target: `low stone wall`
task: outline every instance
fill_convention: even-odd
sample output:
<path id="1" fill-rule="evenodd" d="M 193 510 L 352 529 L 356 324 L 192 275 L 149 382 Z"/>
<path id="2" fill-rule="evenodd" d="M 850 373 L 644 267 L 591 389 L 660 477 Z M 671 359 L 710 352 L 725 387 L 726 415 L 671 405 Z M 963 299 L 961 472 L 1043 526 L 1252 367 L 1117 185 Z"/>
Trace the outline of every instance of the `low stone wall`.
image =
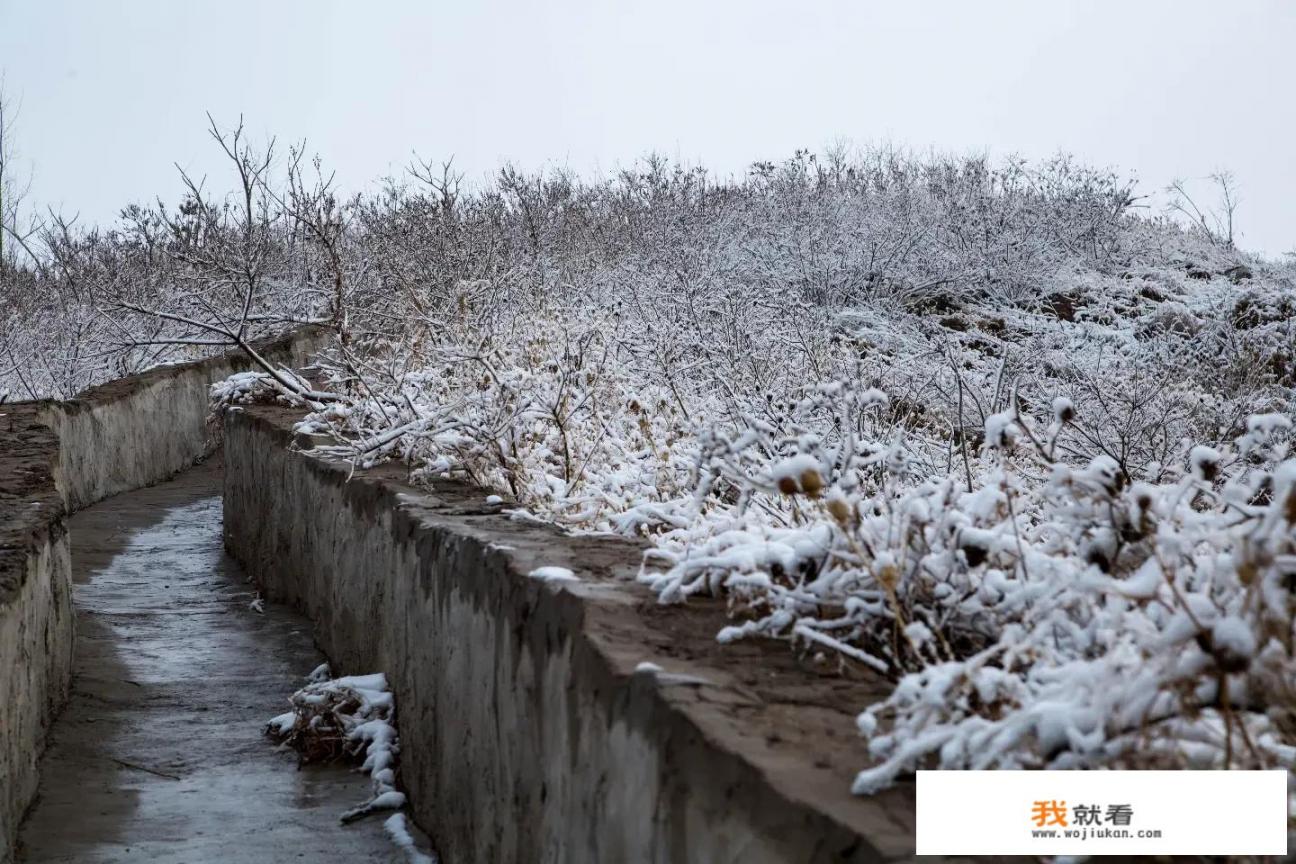
<path id="1" fill-rule="evenodd" d="M 873 861 L 908 858 L 913 855 L 912 787 L 865 799 L 848 794 L 853 772 L 867 761 L 853 714 L 886 691 L 879 679 L 843 676 L 775 643 L 717 646 L 714 637 L 725 614 L 717 600 L 663 609 L 634 580 L 642 551 L 634 543 L 606 538 L 573 538 L 500 512 L 479 489 L 446 483 L 429 490 L 406 486 L 399 465 L 359 472 L 315 455 L 292 434 L 293 411 L 256 406 L 226 413 L 225 544 L 273 600 L 293 603 L 311 616 L 319 643 L 341 673 L 386 672 L 396 695 L 402 741 L 402 777 L 417 818 L 449 861 L 633 861 L 710 862 Z M 553 565 L 574 570 L 580 582 L 545 582 L 527 576 L 536 567 Z"/>
<path id="2" fill-rule="evenodd" d="M 72 589 L 66 515 L 106 497 L 165 479 L 211 452 L 215 442 L 207 426 L 209 384 L 250 366 L 243 354 L 234 354 L 158 369 L 91 389 L 73 400 L 0 404 L 0 864 L 10 862 L 19 822 L 37 789 L 37 765 L 49 725 L 68 695 L 73 645 Z M 285 337 L 258 344 L 259 351 L 271 362 L 301 366 L 329 335 L 322 328 L 305 328 Z"/>

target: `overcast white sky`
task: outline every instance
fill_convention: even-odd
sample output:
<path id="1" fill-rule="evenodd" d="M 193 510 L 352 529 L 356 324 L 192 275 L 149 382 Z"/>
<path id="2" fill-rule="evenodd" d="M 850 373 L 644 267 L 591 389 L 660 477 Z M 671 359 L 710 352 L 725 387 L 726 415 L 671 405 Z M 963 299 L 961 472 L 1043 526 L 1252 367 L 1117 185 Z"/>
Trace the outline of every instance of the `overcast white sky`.
<path id="1" fill-rule="evenodd" d="M 757 159 L 781 159 L 799 147 L 820 148 L 838 138 L 949 150 L 1046 157 L 1060 150 L 1135 173 L 1146 190 L 1229 167 L 1242 184 L 1241 245 L 1273 255 L 1296 249 L 1296 4 L 1288 0 L 948 2 L 764 2 L 757 0 L 624 2 L 337 2 L 0 0 L 0 63 L 11 95 L 22 98 L 18 146 L 34 167 L 33 200 L 102 223 L 131 201 L 178 197 L 175 163 L 225 183 L 205 130 L 205 110 L 228 123 L 242 111 L 255 134 L 306 139 L 351 189 L 405 165 L 412 150 L 436 159 L 452 155 L 470 178 L 481 178 L 508 159 L 527 167 L 558 163 L 583 171 L 608 170 L 654 150 L 731 174 Z"/>

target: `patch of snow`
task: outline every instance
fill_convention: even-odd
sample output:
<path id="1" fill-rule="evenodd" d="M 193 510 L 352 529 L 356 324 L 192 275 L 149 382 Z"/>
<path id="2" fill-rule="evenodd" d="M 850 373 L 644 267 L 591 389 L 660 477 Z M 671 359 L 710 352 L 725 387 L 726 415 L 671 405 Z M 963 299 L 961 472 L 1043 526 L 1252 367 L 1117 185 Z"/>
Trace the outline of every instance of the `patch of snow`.
<path id="1" fill-rule="evenodd" d="M 395 844 L 405 852 L 409 864 L 438 864 L 439 858 L 435 855 L 428 855 L 419 849 L 409 828 L 407 818 L 404 813 L 396 813 L 384 820 L 384 828 Z"/>
<path id="2" fill-rule="evenodd" d="M 1229 616 L 1220 619 L 1214 624 L 1211 634 L 1213 647 L 1226 651 L 1235 657 L 1249 659 L 1254 656 L 1257 646 L 1253 628 L 1238 617 Z"/>
<path id="3" fill-rule="evenodd" d="M 652 675 L 660 683 L 664 685 L 677 685 L 694 686 L 709 685 L 710 681 L 702 677 L 678 673 L 669 673 L 657 664 L 645 661 L 638 664 L 635 670 L 636 674 Z"/>
<path id="4" fill-rule="evenodd" d="M 1221 458 L 1220 452 L 1211 447 L 1200 445 L 1193 447 L 1189 454 L 1189 463 L 1193 475 L 1202 480 L 1211 480 L 1217 472 Z"/>
<path id="5" fill-rule="evenodd" d="M 542 566 L 529 572 L 528 577 L 546 582 L 561 582 L 580 581 L 573 571 L 567 568 L 556 566 Z"/>

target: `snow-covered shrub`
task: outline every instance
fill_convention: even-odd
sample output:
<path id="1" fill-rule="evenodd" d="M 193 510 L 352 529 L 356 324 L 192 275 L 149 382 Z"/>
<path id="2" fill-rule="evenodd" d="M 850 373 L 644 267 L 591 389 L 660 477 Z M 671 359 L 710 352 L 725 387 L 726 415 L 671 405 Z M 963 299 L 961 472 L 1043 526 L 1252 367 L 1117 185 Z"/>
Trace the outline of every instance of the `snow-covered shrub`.
<path id="1" fill-rule="evenodd" d="M 733 616 L 720 641 L 759 637 L 897 678 L 895 695 L 861 717 L 876 760 L 856 786 L 865 792 L 920 764 L 1070 766 L 1109 764 L 1290 765 L 1293 744 L 1290 691 L 1267 683 L 1292 674 L 1291 611 L 1256 612 L 1287 579 L 1280 506 L 1259 491 L 1283 481 L 1292 393 L 1280 363 L 1290 321 L 1256 321 L 1243 341 L 1228 313 L 1247 286 L 1192 276 L 1177 256 L 1193 255 L 1214 273 L 1230 266 L 1218 249 L 1198 250 L 1168 225 L 1105 221 L 1088 233 L 1067 220 L 1107 197 L 1058 192 L 1060 181 L 989 178 L 976 166 L 876 163 L 850 178 L 803 156 L 784 166 L 759 166 L 742 190 L 708 188 L 706 176 L 651 163 L 617 190 L 518 181 L 473 202 L 401 198 L 400 218 L 369 211 L 373 234 L 398 253 L 384 266 L 393 297 L 418 298 L 401 323 L 352 315 L 356 337 L 323 360 L 331 389 L 352 399 L 309 416 L 305 428 L 336 434 L 340 451 L 365 462 L 399 454 L 424 478 L 458 473 L 574 530 L 614 531 L 651 538 L 642 578 L 669 604 L 703 593 L 724 596 Z M 968 237 L 957 256 L 915 240 L 915 226 L 957 238 L 960 220 L 983 220 L 1050 241 L 1000 258 Z M 501 225 L 497 243 L 472 239 L 477 218 Z M 1287 278 L 1256 264 L 1260 280 Z"/>
<path id="2" fill-rule="evenodd" d="M 346 443 L 339 450 L 366 463 L 399 454 L 420 466 L 416 476 L 435 476 L 454 471 L 560 523 L 596 530 L 627 530 L 627 514 L 643 501 L 677 498 L 688 484 L 690 464 L 683 441 L 690 431 L 681 410 L 666 390 L 636 379 L 622 363 L 617 322 L 572 309 L 566 318 L 531 318 L 529 335 L 518 343 L 455 339 L 453 331 L 419 345 L 425 367 L 405 375 L 394 393 L 314 413 L 299 427 L 305 431 L 329 432 Z"/>
<path id="3" fill-rule="evenodd" d="M 650 556 L 649 580 L 669 603 L 701 591 L 725 594 L 738 621 L 720 633 L 721 642 L 756 635 L 784 638 L 810 652 L 826 649 L 900 679 L 893 695 L 859 716 L 877 763 L 859 774 L 855 791 L 871 792 L 912 768 L 1068 767 L 1289 767 L 1296 762 L 1296 463 L 1289 455 L 1290 419 L 1276 414 L 1251 416 L 1246 433 L 1228 450 L 1196 446 L 1158 482 L 1129 481 L 1115 459 L 1102 453 L 1080 468 L 1056 461 L 1056 443 L 1077 417 L 1071 400 L 1058 398 L 1045 426 L 1014 412 L 991 416 L 985 425 L 985 454 L 970 490 L 955 477 L 914 477 L 901 438 L 860 440 L 852 423 L 831 440 L 761 426 L 703 447 L 703 491 L 714 505 L 692 524 L 666 534 Z M 883 406 L 881 395 L 833 393 L 847 416 L 856 405 Z M 736 485 L 731 505 L 717 507 L 706 486 Z"/>
<path id="4" fill-rule="evenodd" d="M 1286 445 L 1273 447 L 1271 431 L 1291 429 L 1286 418 L 1261 417 L 1233 453 L 1194 447 L 1182 475 L 1172 482 L 1123 485 L 1115 462 L 1100 456 L 1083 471 L 1056 465 L 1047 482 L 1031 490 L 1018 480 L 1004 484 L 998 521 L 981 536 L 988 555 L 976 568 L 963 556 L 977 599 L 964 602 L 993 620 L 994 637 L 961 656 L 935 660 L 902 678 L 891 698 L 861 714 L 860 723 L 879 762 L 856 779 L 857 792 L 884 786 L 897 772 L 931 762 L 949 768 L 1014 767 L 1290 767 L 1296 759 L 1296 656 L 1293 652 L 1296 575 L 1296 460 L 1286 459 Z"/>
<path id="5" fill-rule="evenodd" d="M 733 617 L 720 639 L 767 638 L 896 678 L 896 693 L 862 720 L 877 760 L 858 788 L 874 788 L 915 764 L 1098 765 L 1144 758 L 1160 763 L 1281 764 L 1293 742 L 1290 689 L 1269 680 L 1291 674 L 1290 551 L 1282 494 L 1296 378 L 1293 265 L 1258 259 L 1130 208 L 1132 189 L 1116 175 L 1061 159 L 1041 165 L 907 154 L 885 149 L 755 164 L 746 177 L 727 181 L 655 158 L 600 181 L 504 169 L 493 183 L 467 190 L 448 168 L 415 165 L 409 177 L 345 204 L 291 173 L 285 195 L 261 174 L 253 208 L 193 193 L 174 210 L 134 210 L 116 231 L 50 238 L 51 259 L 24 290 L 0 340 L 0 384 L 20 393 L 68 393 L 94 379 L 215 348 L 305 319 L 330 322 L 340 338 L 322 357 L 315 386 L 270 368 L 218 388 L 217 399 L 286 398 L 307 404 L 302 430 L 333 435 L 335 452 L 363 464 L 403 457 L 417 479 L 456 475 L 570 530 L 619 532 L 651 542 L 642 577 L 669 603 L 711 592 L 725 597 Z"/>
<path id="6" fill-rule="evenodd" d="M 369 801 L 343 814 L 342 821 L 349 822 L 375 811 L 402 808 L 407 798 L 397 788 L 397 764 L 399 740 L 395 725 L 395 707 L 393 697 L 383 673 L 330 679 L 328 665 L 321 665 L 310 674 L 308 684 L 291 696 L 292 710 L 269 720 L 266 727 L 267 734 L 296 751 L 302 764 L 329 762 L 345 759 L 360 762 L 362 771 L 372 779 L 373 795 Z"/>

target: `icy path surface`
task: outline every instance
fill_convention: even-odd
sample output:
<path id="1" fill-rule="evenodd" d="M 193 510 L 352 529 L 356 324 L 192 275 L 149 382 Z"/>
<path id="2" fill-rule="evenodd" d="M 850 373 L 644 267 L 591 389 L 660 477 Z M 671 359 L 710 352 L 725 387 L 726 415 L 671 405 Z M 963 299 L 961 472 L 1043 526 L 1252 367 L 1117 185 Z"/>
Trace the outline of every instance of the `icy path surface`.
<path id="1" fill-rule="evenodd" d="M 192 469 L 169 483 L 112 498 L 75 516 L 71 522 L 77 637 L 72 700 L 54 726 L 52 744 L 42 760 L 40 794 L 21 832 L 21 862 L 40 862 L 277 862 L 300 861 L 401 862 L 405 857 L 383 832 L 381 817 L 342 827 L 338 815 L 369 798 L 369 780 L 341 766 L 297 770 L 294 756 L 278 753 L 261 733 L 265 720 L 287 709 L 287 699 L 321 658 L 313 647 L 305 619 L 267 603 L 264 615 L 250 609 L 253 588 L 222 550 L 220 476 L 215 465 Z"/>

